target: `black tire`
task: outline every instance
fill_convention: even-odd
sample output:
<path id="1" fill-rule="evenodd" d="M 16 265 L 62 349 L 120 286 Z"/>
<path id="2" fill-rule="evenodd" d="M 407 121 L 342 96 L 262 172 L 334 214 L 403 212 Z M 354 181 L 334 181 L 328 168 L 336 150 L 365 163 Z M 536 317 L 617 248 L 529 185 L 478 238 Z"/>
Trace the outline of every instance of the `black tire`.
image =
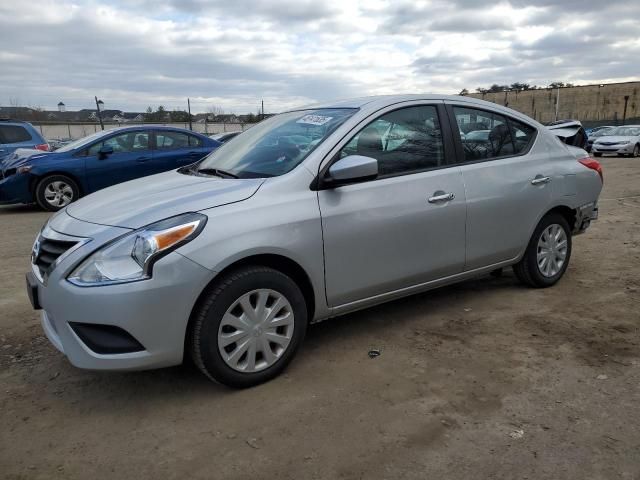
<path id="1" fill-rule="evenodd" d="M 630 155 L 635 158 L 640 157 L 640 144 L 636 144 L 634 147 L 633 153 Z"/>
<path id="2" fill-rule="evenodd" d="M 518 279 L 523 283 L 529 286 L 537 288 L 547 288 L 557 283 L 564 274 L 568 266 L 570 260 L 572 248 L 572 243 L 571 230 L 567 221 L 563 216 L 557 213 L 551 213 L 544 216 L 534 231 L 523 257 L 520 262 L 512 267 Z M 543 231 L 553 224 L 559 225 L 564 231 L 567 241 L 567 250 L 565 259 L 563 265 L 555 275 L 551 276 L 546 276 L 541 272 L 537 262 L 538 246 L 538 242 Z"/>
<path id="3" fill-rule="evenodd" d="M 35 202 L 43 209 L 49 211 L 57 211 L 65 207 L 72 202 L 78 199 L 80 195 L 80 190 L 76 182 L 70 177 L 63 175 L 51 175 L 43 178 L 37 183 L 35 190 Z M 55 205 L 55 202 L 49 202 L 45 196 L 49 187 L 58 184 L 68 185 L 69 189 L 64 189 L 68 192 L 70 189 L 70 198 L 66 193 L 59 205 Z"/>
<path id="4" fill-rule="evenodd" d="M 594 157 L 601 157 L 602 155 L 603 154 L 599 152 L 595 152 L 593 153 Z"/>
<path id="5" fill-rule="evenodd" d="M 302 292 L 293 280 L 280 271 L 267 267 L 256 265 L 244 267 L 230 272 L 222 277 L 210 287 L 195 310 L 191 321 L 187 345 L 194 363 L 210 379 L 233 388 L 245 388 L 254 386 L 278 376 L 292 359 L 305 336 L 308 321 L 306 303 Z M 230 367 L 222 357 L 218 347 L 218 334 L 223 316 L 236 300 L 245 294 L 258 289 L 269 289 L 277 291 L 289 301 L 294 317 L 294 324 L 292 337 L 288 346 L 274 364 L 260 371 L 250 373 L 240 372 Z"/>

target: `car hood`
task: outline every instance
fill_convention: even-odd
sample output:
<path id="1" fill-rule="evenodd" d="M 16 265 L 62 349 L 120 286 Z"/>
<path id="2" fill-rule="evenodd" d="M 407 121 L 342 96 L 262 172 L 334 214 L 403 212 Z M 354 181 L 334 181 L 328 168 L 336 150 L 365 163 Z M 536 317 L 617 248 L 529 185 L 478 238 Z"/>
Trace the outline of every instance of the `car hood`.
<path id="1" fill-rule="evenodd" d="M 102 190 L 80 199 L 67 207 L 67 213 L 76 219 L 98 224 L 136 229 L 160 220 L 187 212 L 193 212 L 245 200 L 253 195 L 265 179 L 232 179 L 196 176 L 171 171 L 119 184 Z"/>
<path id="2" fill-rule="evenodd" d="M 595 141 L 598 142 L 613 142 L 630 141 L 634 141 L 638 138 L 635 136 L 603 136 L 601 137 L 597 137 Z"/>
<path id="3" fill-rule="evenodd" d="M 54 152 L 44 152 L 40 150 L 33 149 L 19 148 L 5 157 L 2 161 L 1 166 L 3 171 L 10 168 L 15 168 L 34 161 L 40 161 L 41 159 L 50 157 L 57 154 Z"/>

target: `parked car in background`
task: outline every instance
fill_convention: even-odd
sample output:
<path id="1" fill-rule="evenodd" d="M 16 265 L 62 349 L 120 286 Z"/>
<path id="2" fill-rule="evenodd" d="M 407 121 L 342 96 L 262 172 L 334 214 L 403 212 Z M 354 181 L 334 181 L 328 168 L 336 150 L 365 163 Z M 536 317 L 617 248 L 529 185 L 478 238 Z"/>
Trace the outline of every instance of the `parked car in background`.
<path id="1" fill-rule="evenodd" d="M 50 151 L 54 151 L 59 149 L 67 145 L 72 142 L 73 142 L 73 138 L 58 138 L 56 139 L 48 139 L 47 141 L 50 147 Z"/>
<path id="2" fill-rule="evenodd" d="M 48 338 L 76 367 L 121 370 L 156 368 L 179 364 L 187 354 L 207 377 L 234 387 L 248 387 L 271 379 L 284 369 L 301 344 L 310 323 L 512 266 L 521 282 L 533 287 L 550 287 L 561 279 L 570 263 L 573 235 L 584 231 L 597 216 L 602 180 L 602 167 L 583 150 L 558 142 L 553 133 L 525 115 L 499 105 L 467 97 L 434 95 L 368 97 L 291 111 L 267 118 L 194 165 L 118 185 L 80 199 L 52 217 L 38 236 L 32 251 L 32 269 L 28 275 L 28 290 L 34 308 L 42 308 L 42 324 Z M 462 142 L 458 127 L 470 122 L 467 137 L 479 126 L 489 130 L 486 146 L 479 151 Z"/>
<path id="3" fill-rule="evenodd" d="M 227 132 L 210 135 L 210 139 L 211 138 L 221 143 L 224 143 L 240 134 L 243 131 L 235 131 L 233 132 Z"/>
<path id="4" fill-rule="evenodd" d="M 592 136 L 591 135 L 600 131 L 604 129 L 612 128 L 616 127 L 614 126 L 608 125 L 610 126 L 599 126 L 588 129 L 586 129 L 588 136 Z"/>
<path id="5" fill-rule="evenodd" d="M 548 124 L 547 129 L 554 131 L 560 140 L 568 145 L 577 147 L 586 150 L 588 143 L 588 136 L 586 131 L 579 120 L 566 119 L 564 120 L 559 120 Z M 572 134 L 567 135 L 567 131 Z"/>
<path id="6" fill-rule="evenodd" d="M 597 138 L 592 145 L 592 151 L 594 156 L 599 157 L 606 153 L 613 153 L 624 156 L 640 157 L 640 125 L 631 125 L 629 126 L 623 126 L 615 127 L 606 131 L 606 134 Z"/>
<path id="7" fill-rule="evenodd" d="M 157 126 L 131 126 L 102 131 L 70 143 L 52 152 L 41 152 L 31 149 L 17 149 L 0 164 L 0 203 L 36 203 L 45 210 L 56 211 L 68 205 L 80 197 L 118 183 L 174 169 L 198 161 L 221 144 L 206 136 L 183 129 Z"/>
<path id="8" fill-rule="evenodd" d="M 586 149 L 587 152 L 591 152 L 593 144 L 597 138 L 604 136 L 609 131 L 616 127 L 598 127 L 595 132 L 592 130 L 588 137 Z"/>
<path id="9" fill-rule="evenodd" d="M 49 151 L 50 147 L 41 134 L 30 123 L 22 121 L 6 119 L 0 119 L 0 162 L 12 154 L 16 149 L 21 148 L 35 149 L 41 151 Z"/>

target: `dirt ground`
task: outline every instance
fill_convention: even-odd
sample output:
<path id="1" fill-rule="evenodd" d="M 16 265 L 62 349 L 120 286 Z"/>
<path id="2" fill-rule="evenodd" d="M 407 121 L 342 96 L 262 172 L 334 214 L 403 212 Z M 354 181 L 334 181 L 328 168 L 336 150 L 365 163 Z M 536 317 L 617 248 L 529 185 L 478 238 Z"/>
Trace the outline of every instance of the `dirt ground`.
<path id="1" fill-rule="evenodd" d="M 640 479 L 640 467 L 640 163 L 637 159 L 605 158 L 605 185 L 600 204 L 600 218 L 585 235 L 575 237 L 572 261 L 565 278 L 554 289 L 536 290 L 518 286 L 510 270 L 501 278 L 486 277 L 395 302 L 312 326 L 300 353 L 282 377 L 257 388 L 237 392 L 212 384 L 190 366 L 136 373 L 99 373 L 76 370 L 43 337 L 36 312 L 30 309 L 23 284 L 33 237 L 48 216 L 32 207 L 2 207 L 0 215 L 0 478 L 107 478 L 434 479 Z M 374 347 L 382 354 L 372 360 L 366 353 Z"/>

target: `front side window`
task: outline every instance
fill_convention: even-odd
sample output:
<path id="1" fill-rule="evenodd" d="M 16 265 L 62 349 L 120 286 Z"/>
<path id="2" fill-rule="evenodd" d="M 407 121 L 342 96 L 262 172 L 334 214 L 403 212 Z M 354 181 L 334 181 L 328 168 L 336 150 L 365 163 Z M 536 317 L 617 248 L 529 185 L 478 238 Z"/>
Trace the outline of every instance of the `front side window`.
<path id="1" fill-rule="evenodd" d="M 436 107 L 432 106 L 417 106 L 404 108 L 387 113 L 370 123 L 354 136 L 340 152 L 340 158 L 350 155 L 362 155 L 378 159 L 379 177 L 404 174 L 421 171 L 437 167 L 444 163 L 444 154 L 442 133 Z"/>
<path id="2" fill-rule="evenodd" d="M 298 165 L 321 143 L 345 121 L 355 113 L 357 109 L 342 108 L 338 109 L 317 109 L 289 112 L 273 116 L 248 129 L 231 142 L 224 143 L 198 164 L 196 171 L 205 174 L 226 174 L 241 178 L 262 178 L 282 175 L 290 171 Z"/>
<path id="3" fill-rule="evenodd" d="M 96 143 L 88 149 L 88 155 L 96 155 L 101 150 L 103 146 L 108 146 L 112 147 L 114 153 L 123 153 L 148 150 L 149 148 L 149 136 L 148 132 L 134 131 L 113 136 L 101 142 Z"/>
<path id="4" fill-rule="evenodd" d="M 454 106 L 453 109 L 459 129 L 466 162 L 475 161 L 515 155 L 525 152 L 529 147 L 535 136 L 535 129 L 521 122 L 490 112 L 478 109 Z"/>

